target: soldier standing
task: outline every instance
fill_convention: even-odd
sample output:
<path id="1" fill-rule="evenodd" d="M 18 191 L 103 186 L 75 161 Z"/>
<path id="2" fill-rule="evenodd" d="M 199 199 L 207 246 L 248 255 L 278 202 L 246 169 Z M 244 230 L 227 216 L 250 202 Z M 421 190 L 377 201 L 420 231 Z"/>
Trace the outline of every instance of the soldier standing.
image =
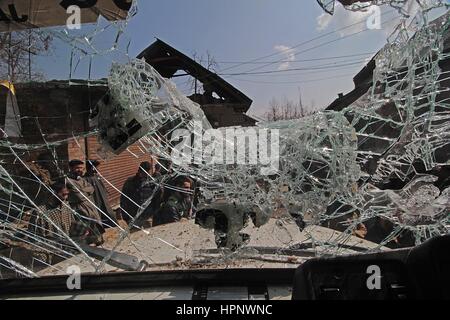
<path id="1" fill-rule="evenodd" d="M 83 177 L 84 171 L 84 163 L 80 160 L 73 160 L 69 162 L 69 167 L 70 171 L 67 178 L 67 185 L 70 192 L 69 195 L 69 201 L 70 205 L 75 211 L 81 215 L 89 226 L 93 234 L 96 235 L 97 240 L 95 242 L 96 246 L 103 243 L 102 233 L 104 233 L 104 227 L 103 229 L 101 218 L 95 204 L 94 196 L 95 188 Z"/>

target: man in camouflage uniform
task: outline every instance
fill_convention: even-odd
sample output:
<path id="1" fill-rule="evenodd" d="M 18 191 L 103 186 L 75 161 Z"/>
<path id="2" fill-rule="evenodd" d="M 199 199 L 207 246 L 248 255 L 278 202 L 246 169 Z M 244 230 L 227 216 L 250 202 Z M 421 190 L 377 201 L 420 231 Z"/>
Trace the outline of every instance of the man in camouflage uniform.
<path id="1" fill-rule="evenodd" d="M 70 192 L 69 195 L 69 201 L 70 205 L 76 212 L 82 216 L 87 224 L 89 224 L 92 234 L 97 236 L 96 246 L 103 243 L 102 233 L 104 233 L 104 230 L 101 218 L 95 204 L 94 194 L 95 190 L 93 186 L 83 177 L 84 171 L 84 163 L 80 160 L 72 160 L 69 164 L 70 171 L 68 175 L 67 186 Z"/>
<path id="2" fill-rule="evenodd" d="M 141 163 L 136 174 L 133 176 L 127 179 L 123 186 L 120 202 L 122 220 L 123 219 L 129 224 L 145 203 L 154 193 L 156 186 L 150 175 L 156 180 L 155 171 L 155 165 L 153 159 L 151 163 L 147 161 Z M 151 217 L 153 213 L 156 198 L 154 198 L 151 204 L 145 208 L 136 224 L 140 224 Z"/>
<path id="3" fill-rule="evenodd" d="M 181 176 L 174 180 L 173 186 L 175 190 L 166 189 L 167 194 L 164 197 L 165 199 L 156 213 L 153 218 L 153 226 L 171 223 L 179 221 L 184 218 L 188 219 L 192 218 L 193 210 L 192 211 L 193 194 L 192 196 L 193 183 L 192 179 L 184 176 Z"/>

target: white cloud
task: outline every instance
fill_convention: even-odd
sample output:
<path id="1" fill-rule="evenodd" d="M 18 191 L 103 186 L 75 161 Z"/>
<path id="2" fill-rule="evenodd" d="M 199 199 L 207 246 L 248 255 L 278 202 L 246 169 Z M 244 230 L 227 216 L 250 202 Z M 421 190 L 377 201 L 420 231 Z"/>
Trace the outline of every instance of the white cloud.
<path id="1" fill-rule="evenodd" d="M 332 16 L 329 14 L 325 12 L 324 12 L 316 18 L 317 24 L 318 25 L 317 28 L 318 31 L 322 31 L 322 30 L 326 29 L 332 20 Z"/>
<path id="2" fill-rule="evenodd" d="M 277 51 L 283 54 L 286 57 L 282 60 L 285 60 L 285 62 L 281 63 L 278 68 L 278 70 L 285 70 L 289 68 L 290 66 L 290 62 L 294 61 L 295 59 L 295 50 L 290 47 L 283 45 L 277 45 L 273 48 Z"/>

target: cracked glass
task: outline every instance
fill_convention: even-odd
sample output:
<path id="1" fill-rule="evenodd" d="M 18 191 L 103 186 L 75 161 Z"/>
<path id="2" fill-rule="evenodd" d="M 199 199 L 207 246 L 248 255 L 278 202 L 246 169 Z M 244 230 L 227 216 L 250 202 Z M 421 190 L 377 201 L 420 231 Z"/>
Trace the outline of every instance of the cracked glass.
<path id="1" fill-rule="evenodd" d="M 128 51 L 134 36 L 127 34 L 127 24 L 138 11 L 139 2 L 98 1 L 81 23 L 87 27 L 73 31 L 51 16 L 51 7 L 37 1 L 29 1 L 29 7 L 10 8 L 19 1 L 0 2 L 3 15 L 0 31 L 0 57 L 2 62 L 0 83 L 2 102 L 0 153 L 0 278 L 39 277 L 66 273 L 68 267 L 76 265 L 85 273 L 156 270 L 267 267 L 293 268 L 313 257 L 366 253 L 416 246 L 428 239 L 449 233 L 449 179 L 450 125 L 448 61 L 449 57 L 449 13 L 431 19 L 434 9 L 448 9 L 445 1 L 341 1 L 348 10 L 361 11 L 372 5 L 388 5 L 398 11 L 402 18 L 395 31 L 367 66 L 370 71 L 361 85 L 363 92 L 355 99 L 343 99 L 337 107 L 295 120 L 260 122 L 254 127 L 214 128 L 199 105 L 181 92 L 173 81 L 164 77 L 147 61 L 129 56 Z M 14 58 L 29 59 L 33 49 L 55 54 L 65 80 L 46 81 L 26 68 L 13 68 Z M 44 46 L 50 39 L 64 45 L 70 54 L 62 57 Z M 50 12 L 27 22 L 20 19 L 43 6 Z M 333 14 L 336 1 L 317 1 L 328 14 Z M 107 78 L 97 79 L 92 75 L 104 70 Z M 119 166 L 130 167 L 132 171 L 112 172 Z"/>

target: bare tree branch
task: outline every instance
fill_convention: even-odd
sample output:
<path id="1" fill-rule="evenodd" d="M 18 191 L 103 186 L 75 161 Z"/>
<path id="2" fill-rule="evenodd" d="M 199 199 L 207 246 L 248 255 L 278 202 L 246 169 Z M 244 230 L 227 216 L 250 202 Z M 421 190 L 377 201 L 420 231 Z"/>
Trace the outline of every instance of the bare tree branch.
<path id="1" fill-rule="evenodd" d="M 291 100 L 284 98 L 283 102 L 279 102 L 276 98 L 272 98 L 269 103 L 269 111 L 265 115 L 266 119 L 271 122 L 285 120 L 299 119 L 314 113 L 314 112 L 307 110 L 314 110 L 313 106 L 308 108 L 303 105 L 300 95 L 299 101 L 297 104 Z"/>
<path id="2" fill-rule="evenodd" d="M 35 57 L 46 54 L 50 48 L 52 42 L 52 38 L 38 30 L 28 30 L 24 31 L 5 33 L 0 34 L 0 80 L 9 80 L 13 82 L 18 82 L 42 80 L 43 76 L 42 73 L 35 64 Z"/>
<path id="3" fill-rule="evenodd" d="M 205 59 L 203 55 L 199 55 L 195 50 L 192 54 L 192 59 L 203 66 L 207 69 L 213 72 L 217 72 L 219 66 L 216 60 L 212 54 L 208 51 L 206 51 L 206 57 Z M 198 87 L 198 81 L 194 78 L 192 78 L 190 84 L 190 90 L 196 94 L 201 92 L 200 91 Z"/>

